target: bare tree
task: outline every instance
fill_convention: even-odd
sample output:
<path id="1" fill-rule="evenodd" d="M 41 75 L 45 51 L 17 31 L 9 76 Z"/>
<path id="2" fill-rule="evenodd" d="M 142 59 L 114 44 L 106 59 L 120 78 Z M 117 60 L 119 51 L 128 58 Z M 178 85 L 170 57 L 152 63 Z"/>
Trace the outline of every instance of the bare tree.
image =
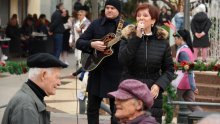
<path id="1" fill-rule="evenodd" d="M 92 20 L 99 18 L 98 17 L 99 12 L 98 9 L 98 0 L 91 0 L 92 8 Z"/>

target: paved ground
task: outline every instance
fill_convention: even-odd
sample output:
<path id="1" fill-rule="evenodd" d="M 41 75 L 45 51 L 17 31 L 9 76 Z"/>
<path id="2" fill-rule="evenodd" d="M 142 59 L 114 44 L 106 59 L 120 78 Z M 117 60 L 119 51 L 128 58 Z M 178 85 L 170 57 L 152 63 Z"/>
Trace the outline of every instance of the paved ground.
<path id="1" fill-rule="evenodd" d="M 62 81 L 62 85 L 57 89 L 56 94 L 56 95 L 48 97 L 45 98 L 48 108 L 51 112 L 51 118 L 52 124 L 77 124 L 77 122 L 81 124 L 87 124 L 87 120 L 85 115 L 78 115 L 77 112 L 78 112 L 76 98 L 76 84 L 82 83 L 78 80 L 74 79 L 63 79 Z M 0 106 L 7 104 L 11 98 L 21 86 L 27 79 L 27 74 L 20 75 L 0 74 Z M 67 69 L 63 69 L 62 71 L 62 75 L 64 76 L 70 74 L 76 69 L 75 65 L 74 56 L 72 53 L 68 58 L 70 65 Z M 104 114 L 100 116 L 100 124 L 110 124 L 110 116 L 106 114 Z M 5 108 L 0 109 L 0 120 L 1 122 L 2 118 Z M 78 85 L 77 88 L 83 88 Z"/>

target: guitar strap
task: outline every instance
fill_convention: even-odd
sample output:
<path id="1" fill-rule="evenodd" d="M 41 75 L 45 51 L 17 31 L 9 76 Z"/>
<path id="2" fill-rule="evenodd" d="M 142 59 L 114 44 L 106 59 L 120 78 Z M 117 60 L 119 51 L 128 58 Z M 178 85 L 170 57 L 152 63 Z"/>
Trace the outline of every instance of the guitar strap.
<path id="1" fill-rule="evenodd" d="M 115 38 L 110 42 L 105 43 L 106 46 L 108 47 L 112 46 L 120 40 L 121 36 L 121 32 L 123 28 L 124 24 L 124 16 L 122 15 L 121 14 L 120 18 L 116 31 Z"/>
<path id="2" fill-rule="evenodd" d="M 124 22 L 124 16 L 122 15 L 121 14 L 120 18 L 116 31 L 116 37 L 121 36 L 121 32 L 123 28 Z"/>

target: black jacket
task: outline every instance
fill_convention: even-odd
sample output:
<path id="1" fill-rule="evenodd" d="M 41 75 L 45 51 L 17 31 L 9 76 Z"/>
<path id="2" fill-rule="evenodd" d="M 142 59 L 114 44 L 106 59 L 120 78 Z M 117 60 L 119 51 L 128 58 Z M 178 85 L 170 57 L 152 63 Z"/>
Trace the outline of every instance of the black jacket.
<path id="1" fill-rule="evenodd" d="M 162 13 L 162 11 L 159 16 L 159 22 L 158 20 L 159 25 L 165 25 L 163 24 L 171 20 L 171 16 L 166 13 Z"/>
<path id="2" fill-rule="evenodd" d="M 208 47 L 210 46 L 209 37 L 209 33 L 208 35 L 209 29 L 210 29 L 212 24 L 210 19 L 208 18 L 207 14 L 203 12 L 200 12 L 196 14 L 193 18 L 191 24 L 191 28 L 193 35 L 193 47 L 204 48 L 204 47 Z M 198 39 L 195 35 L 196 31 L 198 33 L 205 32 L 205 35 L 203 37 L 199 38 Z"/>
<path id="3" fill-rule="evenodd" d="M 51 23 L 49 27 L 49 31 L 55 33 L 61 33 L 61 34 L 65 31 L 63 23 L 63 19 L 61 15 L 61 11 L 60 10 L 56 10 L 53 14 L 51 18 Z"/>
<path id="4" fill-rule="evenodd" d="M 6 36 L 12 39 L 11 40 L 9 43 L 9 51 L 12 53 L 19 53 L 19 52 L 21 49 L 20 34 L 20 30 L 18 26 L 16 26 L 8 25 L 6 29 Z"/>
<path id="5" fill-rule="evenodd" d="M 162 98 L 162 93 L 166 88 L 171 81 L 172 81 L 174 73 L 174 66 L 171 54 L 171 49 L 167 40 L 165 40 L 165 31 L 161 29 L 157 29 L 156 27 L 152 30 L 153 35 L 140 38 L 135 35 L 129 38 L 122 38 L 121 45 L 120 43 L 119 58 L 119 62 L 124 65 L 124 70 L 122 76 L 122 80 L 129 79 L 136 79 L 142 81 L 145 85 L 146 83 L 150 90 L 153 84 L 157 84 L 160 88 L 160 92 L 158 97 L 155 101 L 153 107 L 154 108 L 159 108 L 159 111 L 162 111 Z M 151 111 L 153 116 L 162 116 L 162 113 L 157 112 L 157 114 Z"/>
<path id="6" fill-rule="evenodd" d="M 89 72 L 89 76 L 88 80 L 87 91 L 92 94 L 101 97 L 107 97 L 107 93 L 112 91 L 117 90 L 120 78 L 121 78 L 122 69 L 123 69 L 121 65 L 119 65 L 118 58 L 119 45 L 120 43 L 119 42 L 112 47 L 114 51 L 113 55 L 110 56 L 104 59 L 98 67 L 94 70 Z M 102 38 L 109 33 L 115 33 L 119 21 L 119 17 L 113 20 L 109 20 L 104 17 L 98 19 L 93 21 L 87 29 L 80 37 L 76 42 L 76 48 L 83 51 L 84 52 L 91 53 L 94 49 L 90 46 L 92 38 L 93 39 L 100 39 Z"/>

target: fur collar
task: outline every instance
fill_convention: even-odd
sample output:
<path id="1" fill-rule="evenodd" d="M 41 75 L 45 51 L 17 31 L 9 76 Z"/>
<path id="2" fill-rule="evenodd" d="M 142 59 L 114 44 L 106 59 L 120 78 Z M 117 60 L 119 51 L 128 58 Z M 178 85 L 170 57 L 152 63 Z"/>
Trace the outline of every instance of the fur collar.
<path id="1" fill-rule="evenodd" d="M 125 37 L 123 38 L 129 39 L 136 35 L 136 26 L 134 24 L 131 24 L 127 25 L 124 29 L 123 27 L 122 33 L 122 37 Z M 164 29 L 160 27 L 155 27 L 155 30 L 151 32 L 154 34 L 156 34 L 156 36 L 158 39 L 162 39 L 163 40 L 168 39 L 168 32 Z"/>

